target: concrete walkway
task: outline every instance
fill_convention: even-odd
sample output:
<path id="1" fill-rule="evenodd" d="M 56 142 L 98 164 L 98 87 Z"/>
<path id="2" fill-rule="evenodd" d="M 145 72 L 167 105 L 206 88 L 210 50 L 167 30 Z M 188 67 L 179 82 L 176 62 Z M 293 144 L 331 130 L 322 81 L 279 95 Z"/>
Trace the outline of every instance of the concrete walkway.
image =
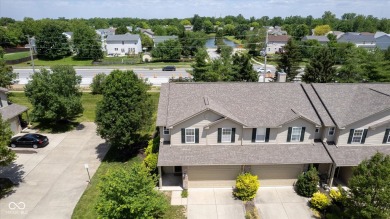
<path id="1" fill-rule="evenodd" d="M 20 185 L 16 187 L 14 192 L 7 197 L 0 200 L 0 218 L 5 218 L 10 219 L 15 218 L 64 219 L 70 219 L 74 208 L 88 184 L 88 176 L 83 164 L 88 164 L 91 178 L 96 171 L 109 148 L 102 139 L 96 135 L 96 125 L 93 123 L 82 123 L 76 130 L 61 134 L 48 134 L 50 144 L 46 147 L 35 150 L 33 149 L 20 148 L 16 149 L 18 157 L 15 163 L 1 171 L 0 177 L 8 177 L 15 181 L 20 181 Z"/>
<path id="2" fill-rule="evenodd" d="M 262 219 L 276 219 L 274 218 L 283 219 L 308 219 L 315 218 L 312 213 L 308 205 L 308 199 L 300 196 L 294 191 L 293 187 L 261 187 L 258 192 L 255 198 L 255 204 Z"/>

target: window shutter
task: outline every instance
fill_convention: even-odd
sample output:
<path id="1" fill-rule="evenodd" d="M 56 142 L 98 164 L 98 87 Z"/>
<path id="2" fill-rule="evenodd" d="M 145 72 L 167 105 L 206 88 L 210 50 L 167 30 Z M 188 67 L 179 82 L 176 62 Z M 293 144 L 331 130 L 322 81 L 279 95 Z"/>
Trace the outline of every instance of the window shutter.
<path id="1" fill-rule="evenodd" d="M 367 135 L 368 129 L 364 129 L 363 134 L 361 141 L 361 144 L 364 144 L 365 142 L 366 137 Z"/>
<path id="2" fill-rule="evenodd" d="M 252 131 L 252 142 L 255 142 L 256 140 L 256 136 L 257 128 L 253 128 Z"/>
<path id="3" fill-rule="evenodd" d="M 266 128 L 266 131 L 265 142 L 269 142 L 270 128 Z"/>
<path id="4" fill-rule="evenodd" d="M 195 128 L 195 143 L 199 143 L 199 128 Z"/>
<path id="5" fill-rule="evenodd" d="M 181 143 L 185 143 L 185 130 L 183 127 L 181 130 Z"/>
<path id="6" fill-rule="evenodd" d="M 348 142 L 346 143 L 351 144 L 354 131 L 354 129 L 350 129 L 350 134 L 349 135 Z"/>
<path id="7" fill-rule="evenodd" d="M 221 143 L 221 142 L 222 128 L 218 128 L 218 140 L 217 138 L 218 141 L 216 142 L 220 143 Z"/>
<path id="8" fill-rule="evenodd" d="M 387 141 L 389 135 L 390 129 L 386 129 L 383 141 L 382 143 L 384 144 L 388 142 Z"/>
<path id="9" fill-rule="evenodd" d="M 235 130 L 237 129 L 233 128 L 232 129 L 231 142 L 232 143 L 236 142 L 235 141 Z"/>
<path id="10" fill-rule="evenodd" d="M 301 131 L 300 142 L 303 142 L 304 140 L 305 131 L 305 127 L 302 127 Z"/>
<path id="11" fill-rule="evenodd" d="M 289 127 L 288 129 L 287 138 L 287 142 L 290 142 L 291 141 L 291 137 L 292 127 Z"/>

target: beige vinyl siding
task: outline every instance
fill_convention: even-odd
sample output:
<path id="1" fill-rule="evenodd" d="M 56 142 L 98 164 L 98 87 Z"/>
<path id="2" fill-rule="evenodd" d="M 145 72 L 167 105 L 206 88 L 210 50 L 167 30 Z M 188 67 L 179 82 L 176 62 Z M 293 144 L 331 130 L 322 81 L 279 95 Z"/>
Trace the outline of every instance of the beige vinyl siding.
<path id="1" fill-rule="evenodd" d="M 326 164 L 319 164 L 318 170 L 319 174 L 327 174 L 329 172 L 331 165 L 332 164 L 328 164 L 324 163 Z"/>
<path id="2" fill-rule="evenodd" d="M 15 117 L 9 120 L 8 121 L 10 125 L 11 131 L 14 133 L 12 134 L 16 134 L 20 133 L 21 129 L 19 118 L 18 116 Z"/>
<path id="3" fill-rule="evenodd" d="M 214 125 L 210 127 L 207 131 L 208 135 L 207 136 L 207 141 L 208 145 L 227 144 L 241 145 L 242 131 L 242 125 L 240 125 L 230 120 L 227 119 Z M 224 142 L 222 143 L 218 143 L 218 128 L 235 128 L 235 142 L 233 143 L 228 143 Z"/>
<path id="4" fill-rule="evenodd" d="M 283 125 L 282 128 L 280 128 L 276 138 L 276 143 L 287 143 L 287 139 L 288 129 L 290 127 L 306 127 L 305 132 L 304 141 L 302 142 L 308 143 L 312 143 L 314 142 L 315 128 L 316 128 L 314 124 L 304 119 L 298 119 Z M 298 143 L 296 142 L 290 142 L 293 143 Z"/>
<path id="5" fill-rule="evenodd" d="M 171 145 L 181 145 L 181 128 L 199 128 L 199 143 L 195 145 L 206 145 L 206 141 L 207 131 L 209 130 L 204 129 L 204 126 L 221 118 L 221 116 L 214 113 L 210 111 L 207 111 L 181 123 L 175 126 L 171 130 Z"/>
<path id="6" fill-rule="evenodd" d="M 361 145 L 359 144 L 348 144 L 348 139 L 350 131 L 350 129 L 368 129 L 368 130 L 364 145 L 381 145 L 383 141 L 384 134 L 386 129 L 390 128 L 390 123 L 388 123 L 379 127 L 378 126 L 375 130 L 369 129 L 367 128 L 370 127 L 370 126 L 386 120 L 390 119 L 390 110 L 383 112 L 370 117 L 360 121 L 352 124 L 341 130 L 337 141 L 337 144 L 343 146 L 352 146 Z"/>
<path id="7" fill-rule="evenodd" d="M 188 169 L 188 187 L 191 188 L 231 188 L 235 186 L 235 182 L 236 178 L 241 172 L 241 166 L 189 166 Z"/>
<path id="8" fill-rule="evenodd" d="M 337 132 L 337 128 L 335 127 L 334 133 L 333 135 L 329 135 L 329 129 L 332 127 L 325 127 L 324 130 L 325 131 L 324 134 L 324 140 L 322 141 L 329 142 L 335 141 L 336 137 L 335 139 Z"/>
<path id="9" fill-rule="evenodd" d="M 158 128 L 161 128 L 159 129 L 160 133 L 160 138 L 163 138 L 163 141 L 170 141 L 170 134 L 168 135 L 164 135 L 163 129 L 164 130 L 162 126 Z"/>
<path id="10" fill-rule="evenodd" d="M 1 92 L 0 93 L 0 100 L 1 98 L 0 108 L 3 107 L 4 107 L 8 106 L 7 97 L 5 93 Z"/>
<path id="11" fill-rule="evenodd" d="M 244 129 L 243 130 L 243 145 L 251 144 L 255 144 L 253 143 L 252 142 L 252 134 L 253 128 L 246 128 Z M 276 143 L 276 139 L 279 129 L 275 128 L 270 128 L 269 141 L 270 142 L 256 142 L 256 144 L 263 144 Z M 268 127 L 263 127 L 266 128 Z"/>
<path id="12" fill-rule="evenodd" d="M 317 128 L 319 129 L 318 133 L 315 133 L 314 135 L 314 139 L 322 139 L 322 133 L 324 128 Z"/>
<path id="13" fill-rule="evenodd" d="M 261 188 L 262 187 L 273 186 L 293 186 L 296 181 L 299 174 L 303 172 L 304 165 L 302 164 L 291 164 L 289 165 L 266 165 L 252 166 L 251 169 L 252 174 L 257 175 L 259 179 Z"/>

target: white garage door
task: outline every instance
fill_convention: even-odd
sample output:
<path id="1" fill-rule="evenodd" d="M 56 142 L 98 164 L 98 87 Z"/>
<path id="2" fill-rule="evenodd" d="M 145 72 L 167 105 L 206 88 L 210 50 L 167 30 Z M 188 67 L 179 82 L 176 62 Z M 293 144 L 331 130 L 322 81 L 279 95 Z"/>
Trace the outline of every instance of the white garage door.
<path id="1" fill-rule="evenodd" d="M 256 175 L 258 175 L 258 177 L 260 181 L 260 187 L 265 186 L 292 186 L 296 181 L 299 174 L 302 173 L 303 169 L 303 165 L 301 164 L 297 164 L 299 165 L 270 165 L 252 166 L 251 168 L 251 172 Z"/>
<path id="2" fill-rule="evenodd" d="M 189 188 L 230 188 L 235 186 L 235 182 L 236 178 L 239 174 L 242 166 L 198 166 L 196 167 L 188 167 L 188 184 Z"/>

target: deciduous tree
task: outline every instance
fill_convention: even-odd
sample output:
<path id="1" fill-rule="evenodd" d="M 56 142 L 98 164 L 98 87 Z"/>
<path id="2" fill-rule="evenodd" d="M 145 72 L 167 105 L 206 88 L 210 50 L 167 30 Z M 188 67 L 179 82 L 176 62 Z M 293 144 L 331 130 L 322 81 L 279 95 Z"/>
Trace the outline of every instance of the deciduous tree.
<path id="1" fill-rule="evenodd" d="M 98 60 L 102 58 L 103 58 L 103 53 L 101 47 L 101 42 L 94 29 L 82 23 L 81 23 L 75 27 L 72 40 L 73 40 L 73 45 L 76 53 L 76 58 L 79 59 L 87 59 Z"/>
<path id="2" fill-rule="evenodd" d="M 9 164 L 16 159 L 16 153 L 11 150 L 8 147 L 10 143 L 11 138 L 13 134 L 10 128 L 10 124 L 2 119 L 2 117 L 0 114 L 0 166 L 5 166 Z"/>
<path id="3" fill-rule="evenodd" d="M 127 26 L 121 25 L 123 26 L 119 26 L 115 31 L 116 36 L 117 35 L 121 34 L 125 34 L 129 32 L 129 30 L 125 27 Z"/>
<path id="4" fill-rule="evenodd" d="M 305 72 L 306 73 L 302 76 L 302 80 L 307 83 L 325 83 L 334 82 L 336 78 L 336 70 L 334 66 L 335 64 L 334 57 L 331 51 L 328 47 L 324 47 L 317 49 L 319 50 L 315 54 L 310 60 L 308 65 L 306 65 Z"/>
<path id="5" fill-rule="evenodd" d="M 320 26 L 316 26 L 314 29 L 314 34 L 317 36 L 322 36 L 324 35 L 330 31 L 331 31 L 331 27 L 328 25 L 319 25 Z"/>
<path id="6" fill-rule="evenodd" d="M 57 59 L 62 58 L 71 54 L 70 47 L 66 36 L 62 34 L 64 31 L 60 26 L 54 23 L 48 23 L 44 25 L 42 30 L 36 39 L 36 45 L 38 56 L 42 58 L 49 59 Z"/>
<path id="7" fill-rule="evenodd" d="M 180 42 L 177 40 L 171 39 L 157 44 L 152 50 L 152 56 L 156 58 L 159 58 L 165 60 L 176 60 L 180 59 L 181 51 L 182 53 L 182 48 Z"/>
<path id="8" fill-rule="evenodd" d="M 280 56 L 277 62 L 277 67 L 278 71 L 282 71 L 286 73 L 287 75 L 287 80 L 292 81 L 298 73 L 299 65 L 300 60 L 301 62 L 301 53 L 299 48 L 297 44 L 294 39 L 290 38 L 284 48 L 284 51 Z"/>

